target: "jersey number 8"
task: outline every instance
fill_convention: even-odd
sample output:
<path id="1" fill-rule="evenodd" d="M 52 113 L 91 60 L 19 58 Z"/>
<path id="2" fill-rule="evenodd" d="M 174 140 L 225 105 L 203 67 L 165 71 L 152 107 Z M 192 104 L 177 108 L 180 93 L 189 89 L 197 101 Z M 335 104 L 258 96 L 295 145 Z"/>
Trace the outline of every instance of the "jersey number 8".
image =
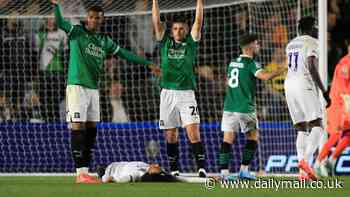
<path id="1" fill-rule="evenodd" d="M 230 77 L 228 83 L 228 84 L 231 88 L 235 88 L 238 87 L 239 83 L 239 70 L 238 68 L 234 68 L 231 70 Z"/>

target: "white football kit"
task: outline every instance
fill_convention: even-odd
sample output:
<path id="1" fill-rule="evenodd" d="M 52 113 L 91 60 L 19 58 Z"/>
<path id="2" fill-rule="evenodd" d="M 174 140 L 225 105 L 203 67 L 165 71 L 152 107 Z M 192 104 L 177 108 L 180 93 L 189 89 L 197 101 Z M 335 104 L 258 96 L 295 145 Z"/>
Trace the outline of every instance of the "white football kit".
<path id="1" fill-rule="evenodd" d="M 322 117 L 322 106 L 320 102 L 319 97 L 318 90 L 312 78 L 308 68 L 308 57 L 315 56 L 318 60 L 318 43 L 317 39 L 307 35 L 302 35 L 304 36 L 299 36 L 289 42 L 286 48 L 286 52 L 288 60 L 288 73 L 285 80 L 284 86 L 287 103 L 292 120 L 294 124 L 302 122 L 309 122 L 317 119 Z"/>
<path id="2" fill-rule="evenodd" d="M 147 172 L 149 168 L 149 164 L 143 162 L 137 161 L 133 161 L 131 162 L 114 162 L 107 166 L 105 173 L 102 178 L 102 182 L 106 183 L 108 181 L 108 177 L 112 177 L 112 181 L 117 183 L 121 183 L 132 182 L 140 181 L 141 177 Z"/>

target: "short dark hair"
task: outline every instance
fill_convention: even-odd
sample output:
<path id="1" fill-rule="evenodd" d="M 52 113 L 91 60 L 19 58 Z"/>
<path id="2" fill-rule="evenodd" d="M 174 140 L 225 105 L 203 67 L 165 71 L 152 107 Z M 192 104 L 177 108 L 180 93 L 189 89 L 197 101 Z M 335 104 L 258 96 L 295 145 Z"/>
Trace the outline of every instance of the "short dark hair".
<path id="1" fill-rule="evenodd" d="M 303 34 L 312 32 L 315 27 L 316 21 L 316 19 L 315 18 L 311 16 L 309 16 L 301 18 L 298 22 L 298 29 L 299 33 Z"/>
<path id="2" fill-rule="evenodd" d="M 104 15 L 104 11 L 102 7 L 100 6 L 95 5 L 91 7 L 89 7 L 87 11 L 90 12 L 91 11 L 99 13 L 102 12 Z"/>
<path id="3" fill-rule="evenodd" d="M 240 37 L 242 38 L 239 39 L 239 43 L 240 47 L 243 47 L 257 40 L 258 40 L 258 36 L 256 34 L 252 34 L 248 33 L 249 34 L 246 34 Z"/>
<path id="4" fill-rule="evenodd" d="M 102 178 L 103 177 L 105 173 L 106 167 L 105 165 L 99 165 L 101 166 L 97 166 L 96 172 L 97 172 L 99 178 Z"/>
<path id="5" fill-rule="evenodd" d="M 188 21 L 186 17 L 182 16 L 176 16 L 176 15 L 172 18 L 171 23 L 171 24 L 178 23 L 183 23 L 188 24 Z"/>
<path id="6" fill-rule="evenodd" d="M 179 182 L 179 180 L 174 176 L 164 172 L 165 171 L 161 171 L 161 172 L 153 174 L 148 173 L 148 172 L 144 174 L 141 178 L 141 182 Z"/>

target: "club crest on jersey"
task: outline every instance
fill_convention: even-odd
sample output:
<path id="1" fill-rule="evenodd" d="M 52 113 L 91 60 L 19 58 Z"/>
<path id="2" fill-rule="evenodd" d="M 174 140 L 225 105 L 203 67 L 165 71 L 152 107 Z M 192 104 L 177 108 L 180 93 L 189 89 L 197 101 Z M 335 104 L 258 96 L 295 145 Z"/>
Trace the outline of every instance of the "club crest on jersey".
<path id="1" fill-rule="evenodd" d="M 80 118 L 80 113 L 79 112 L 75 112 L 74 114 L 74 118 Z"/>
<path id="2" fill-rule="evenodd" d="M 88 43 L 88 47 L 85 50 L 86 53 L 92 56 L 100 58 L 103 58 L 105 53 L 103 49 L 100 47 L 99 47 L 92 43 L 90 43 L 89 45 Z"/>
<path id="3" fill-rule="evenodd" d="M 165 125 L 163 120 L 160 120 L 159 123 L 160 126 L 164 126 Z"/>

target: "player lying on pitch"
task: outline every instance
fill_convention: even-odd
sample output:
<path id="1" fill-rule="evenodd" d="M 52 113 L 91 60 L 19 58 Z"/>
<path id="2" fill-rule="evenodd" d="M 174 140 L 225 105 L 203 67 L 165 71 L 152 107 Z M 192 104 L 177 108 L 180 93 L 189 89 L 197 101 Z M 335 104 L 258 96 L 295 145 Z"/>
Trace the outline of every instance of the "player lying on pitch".
<path id="1" fill-rule="evenodd" d="M 130 162 L 114 162 L 106 167 L 98 167 L 97 172 L 98 176 L 101 180 L 102 183 L 109 183 L 113 182 L 117 183 L 138 182 L 205 182 L 206 178 L 192 177 L 188 177 L 174 176 L 165 172 L 158 164 L 149 164 L 144 162 L 138 161 L 134 161 Z"/>

